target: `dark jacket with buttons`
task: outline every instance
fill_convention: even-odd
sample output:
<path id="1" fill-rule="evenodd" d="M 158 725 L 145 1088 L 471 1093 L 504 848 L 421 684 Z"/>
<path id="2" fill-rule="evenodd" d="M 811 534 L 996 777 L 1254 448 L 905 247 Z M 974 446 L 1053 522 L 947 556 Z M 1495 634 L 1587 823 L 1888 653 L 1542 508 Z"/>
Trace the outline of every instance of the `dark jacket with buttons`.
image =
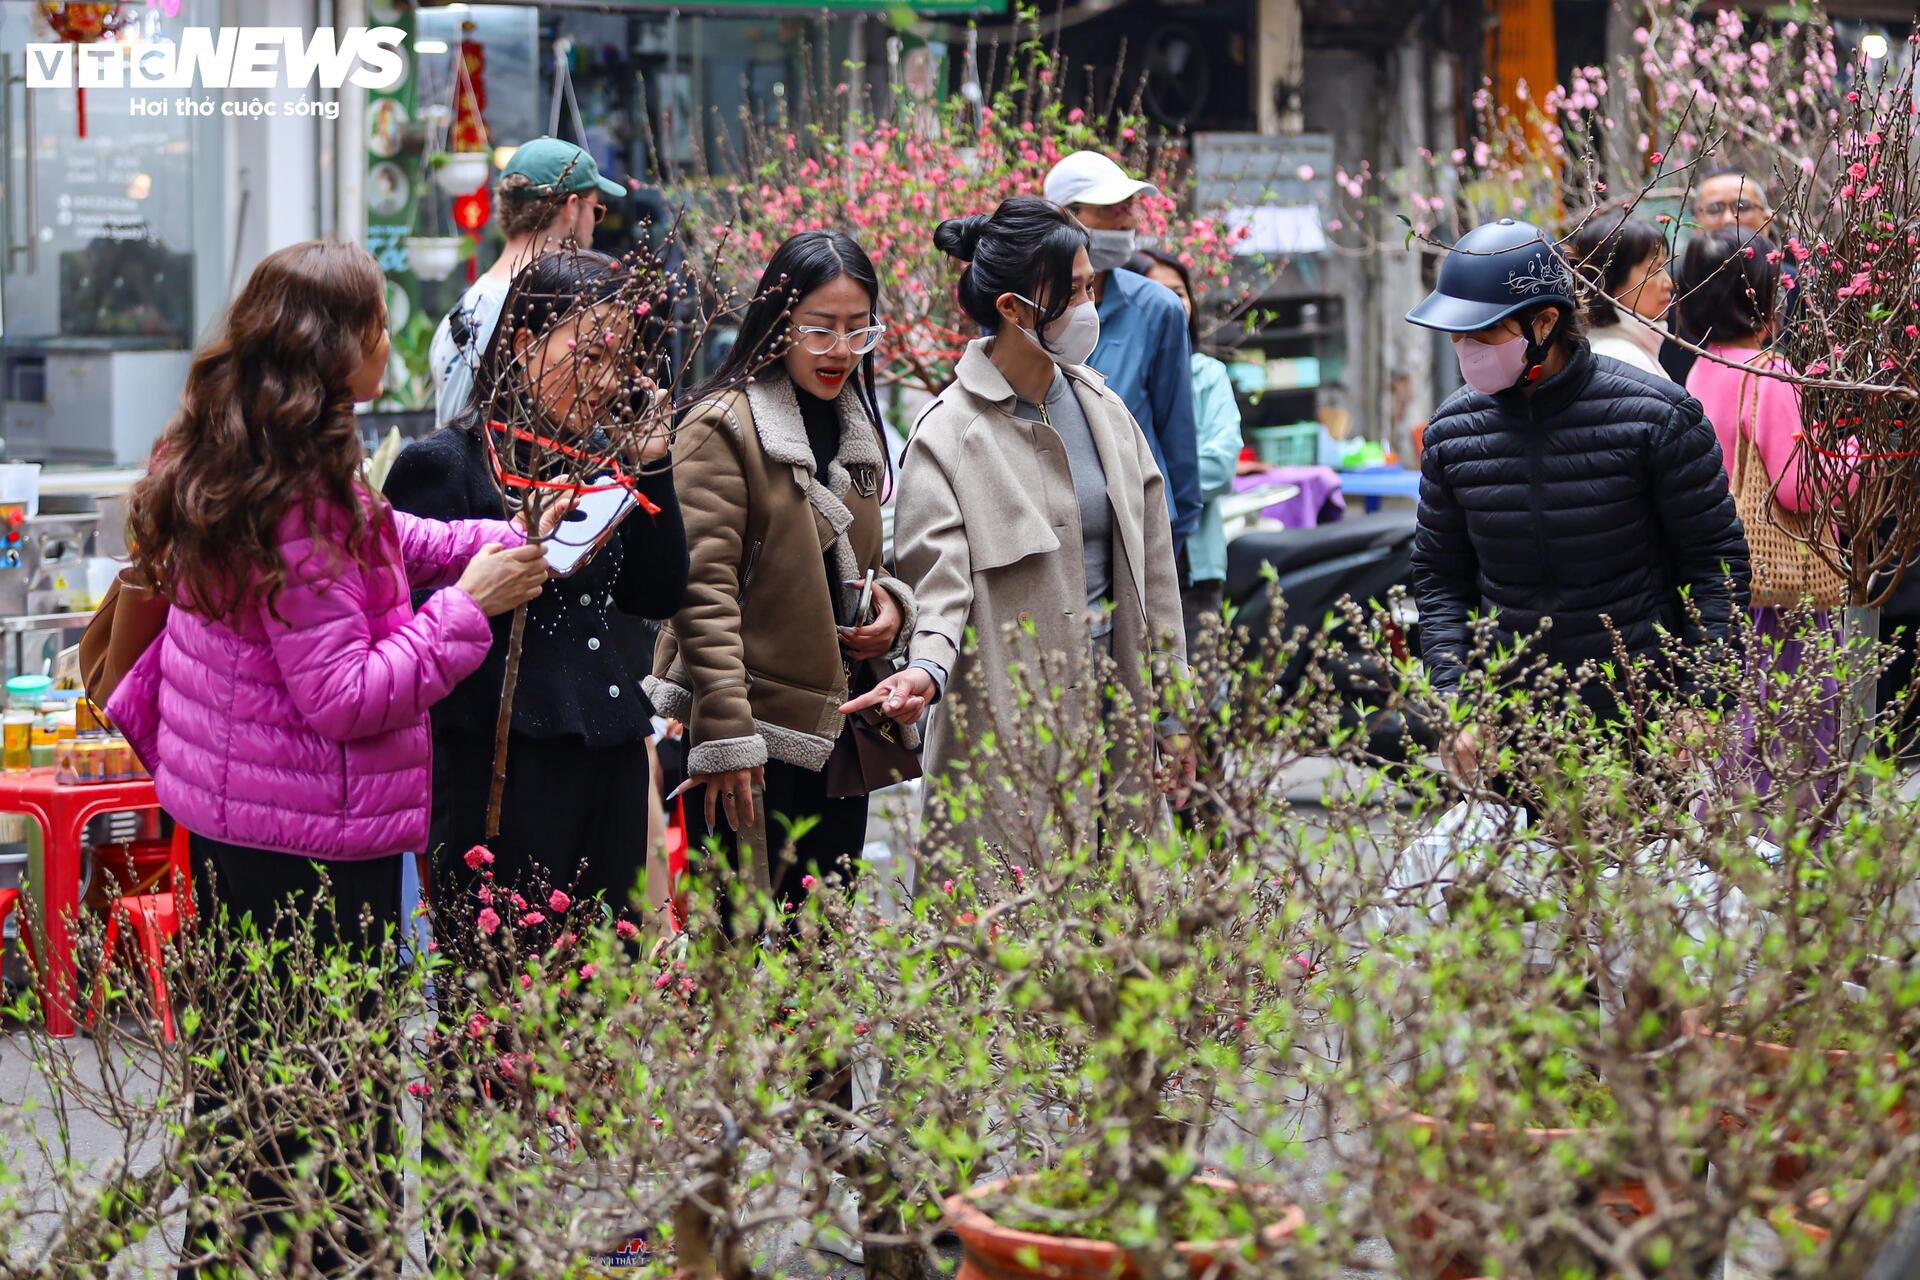
<path id="1" fill-rule="evenodd" d="M 1473 645 L 1471 618 L 1494 614 L 1501 646 L 1552 620 L 1538 651 L 1566 668 L 1614 655 L 1609 619 L 1632 655 L 1654 653 L 1662 631 L 1693 640 L 1725 637 L 1734 610 L 1746 607 L 1748 551 L 1713 428 L 1681 387 L 1593 353 L 1581 341 L 1565 368 L 1528 395 L 1510 391 L 1492 397 L 1464 388 L 1441 405 L 1426 428 L 1413 568 L 1420 614 L 1423 656 L 1437 688 L 1455 689 Z M 1699 610 L 1701 624 L 1692 622 L 1683 595 Z"/>
<path id="2" fill-rule="evenodd" d="M 681 604 L 688 578 L 687 544 L 671 471 L 643 475 L 636 487 L 660 510 L 655 516 L 642 509 L 631 514 L 590 562 L 571 577 L 550 579 L 541 596 L 529 604 L 513 712 L 513 731 L 535 739 L 577 738 L 594 747 L 628 745 L 649 736 L 653 711 L 641 688 L 645 667 L 624 635 L 628 622 L 616 615 L 655 619 L 670 618 Z M 440 519 L 503 516 L 503 504 L 492 479 L 485 445 L 475 433 L 448 427 L 408 446 L 397 458 L 386 481 L 384 493 L 399 509 Z M 493 732 L 498 712 L 512 614 L 492 618 L 494 641 L 485 663 L 431 711 L 435 732 Z"/>

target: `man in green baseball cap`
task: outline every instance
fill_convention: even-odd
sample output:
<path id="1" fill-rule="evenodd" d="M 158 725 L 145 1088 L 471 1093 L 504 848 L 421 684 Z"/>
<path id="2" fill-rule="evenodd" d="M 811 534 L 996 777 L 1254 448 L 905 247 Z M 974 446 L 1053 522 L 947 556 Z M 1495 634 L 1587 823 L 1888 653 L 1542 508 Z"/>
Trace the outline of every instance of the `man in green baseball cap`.
<path id="1" fill-rule="evenodd" d="M 527 191 L 536 196 L 550 197 L 559 194 L 583 194 L 596 191 L 606 196 L 617 198 L 625 194 L 624 187 L 601 176 L 592 155 L 576 145 L 553 137 L 541 137 L 526 142 L 516 149 L 504 169 L 503 182 L 515 175 L 523 175 L 528 181 Z"/>
<path id="2" fill-rule="evenodd" d="M 472 395 L 473 371 L 490 338 L 514 275 L 541 254 L 571 244 L 591 248 L 595 226 L 607 213 L 606 199 L 625 196 L 626 188 L 602 176 L 591 154 L 574 144 L 550 136 L 527 141 L 514 150 L 493 190 L 494 219 L 507 242 L 495 263 L 477 279 L 438 327 L 429 348 L 430 371 L 436 386 L 436 425 L 444 426 L 462 413 Z"/>

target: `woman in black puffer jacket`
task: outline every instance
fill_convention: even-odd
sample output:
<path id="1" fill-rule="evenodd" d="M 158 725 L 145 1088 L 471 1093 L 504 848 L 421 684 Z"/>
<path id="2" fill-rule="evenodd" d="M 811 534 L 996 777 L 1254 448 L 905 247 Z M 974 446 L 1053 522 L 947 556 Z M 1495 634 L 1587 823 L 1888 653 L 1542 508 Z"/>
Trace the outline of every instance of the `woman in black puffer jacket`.
<path id="1" fill-rule="evenodd" d="M 1436 290 L 1406 317 L 1411 323 L 1451 334 L 1467 385 L 1437 408 L 1425 431 L 1414 567 L 1424 661 L 1438 690 L 1456 690 L 1474 645 L 1472 618 L 1494 614 L 1501 647 L 1552 622 L 1534 651 L 1568 670 L 1616 653 L 1609 622 L 1631 656 L 1655 654 L 1663 632 L 1694 641 L 1724 639 L 1735 610 L 1746 608 L 1749 550 L 1729 492 L 1718 440 L 1697 403 L 1676 385 L 1591 352 L 1581 335 L 1571 270 L 1544 235 L 1529 224 L 1503 219 L 1468 233 L 1443 263 Z M 1478 743 L 1469 734 L 1453 744 L 1450 763 L 1463 775 L 1476 771 Z M 1584 696 L 1599 715 L 1619 714 L 1609 691 L 1590 682 Z"/>

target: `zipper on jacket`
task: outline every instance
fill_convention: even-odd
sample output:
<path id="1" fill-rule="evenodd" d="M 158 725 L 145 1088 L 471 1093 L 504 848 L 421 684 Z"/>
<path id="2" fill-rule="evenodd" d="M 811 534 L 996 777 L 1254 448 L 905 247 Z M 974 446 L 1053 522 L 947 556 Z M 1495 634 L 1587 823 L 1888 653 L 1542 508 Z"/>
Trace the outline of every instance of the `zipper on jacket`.
<path id="1" fill-rule="evenodd" d="M 744 611 L 759 556 L 763 546 L 763 540 L 756 540 L 750 544 L 743 562 L 739 588 L 737 592 L 737 605 Z"/>
<path id="2" fill-rule="evenodd" d="M 1538 563 L 1544 571 L 1549 562 L 1549 543 L 1542 492 L 1544 477 L 1544 450 L 1540 427 L 1533 399 L 1529 395 L 1526 399 L 1528 427 L 1527 434 L 1532 473 L 1527 487 Z"/>

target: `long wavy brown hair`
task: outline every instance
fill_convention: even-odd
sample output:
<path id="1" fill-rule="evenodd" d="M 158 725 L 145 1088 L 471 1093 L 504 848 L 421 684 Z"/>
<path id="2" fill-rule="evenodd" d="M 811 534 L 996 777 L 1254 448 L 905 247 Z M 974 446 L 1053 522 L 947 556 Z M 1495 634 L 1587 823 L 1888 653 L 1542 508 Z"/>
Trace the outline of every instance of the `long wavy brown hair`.
<path id="1" fill-rule="evenodd" d="M 218 331 L 194 356 L 180 407 L 154 448 L 148 473 L 129 494 L 128 534 L 136 565 L 169 601 L 208 616 L 222 619 L 258 599 L 271 605 L 287 576 L 276 531 L 293 504 L 310 500 L 336 504 L 352 515 L 344 554 L 357 559 L 387 507 L 361 481 L 363 451 L 353 411 L 352 378 L 366 361 L 384 318 L 384 278 L 372 257 L 359 246 L 313 240 L 281 249 L 260 261 Z"/>

